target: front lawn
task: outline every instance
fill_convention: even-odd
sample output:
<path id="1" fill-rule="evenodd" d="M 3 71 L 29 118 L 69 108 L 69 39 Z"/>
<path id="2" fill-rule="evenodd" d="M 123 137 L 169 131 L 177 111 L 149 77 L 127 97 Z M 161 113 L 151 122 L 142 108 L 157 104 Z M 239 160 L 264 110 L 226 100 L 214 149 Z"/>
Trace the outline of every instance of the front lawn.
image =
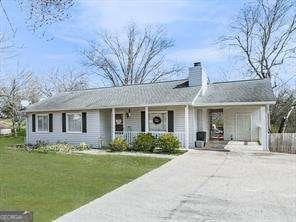
<path id="1" fill-rule="evenodd" d="M 23 137 L 14 138 L 10 137 L 0 137 L 0 210 L 28 210 L 33 211 L 34 221 L 50 221 L 70 211 L 75 209 L 104 194 L 111 191 L 120 186 L 131 181 L 149 171 L 158 167 L 168 161 L 167 159 L 110 155 L 72 155 L 49 153 L 50 154 L 30 153 L 7 148 L 12 144 L 23 143 Z"/>

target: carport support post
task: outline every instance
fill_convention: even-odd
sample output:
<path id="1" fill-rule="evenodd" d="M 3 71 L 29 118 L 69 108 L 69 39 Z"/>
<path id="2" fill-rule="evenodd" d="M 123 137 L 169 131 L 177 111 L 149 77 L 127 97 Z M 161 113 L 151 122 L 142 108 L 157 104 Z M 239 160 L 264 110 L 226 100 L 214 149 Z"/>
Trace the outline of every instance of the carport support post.
<path id="1" fill-rule="evenodd" d="M 113 141 L 115 138 L 115 108 L 112 108 L 111 117 L 111 140 Z"/>
<path id="2" fill-rule="evenodd" d="M 149 132 L 149 113 L 148 106 L 146 106 L 145 109 L 145 131 L 146 133 Z"/>
<path id="3" fill-rule="evenodd" d="M 185 148 L 188 149 L 189 149 L 189 108 L 187 104 L 185 107 L 185 116 L 184 114 L 185 118 Z"/>
<path id="4" fill-rule="evenodd" d="M 262 129 L 261 136 L 261 143 L 262 145 L 264 150 L 268 150 L 268 125 L 267 114 L 267 110 L 265 106 L 262 106 L 261 109 L 261 127 L 262 125 L 261 131 Z"/>

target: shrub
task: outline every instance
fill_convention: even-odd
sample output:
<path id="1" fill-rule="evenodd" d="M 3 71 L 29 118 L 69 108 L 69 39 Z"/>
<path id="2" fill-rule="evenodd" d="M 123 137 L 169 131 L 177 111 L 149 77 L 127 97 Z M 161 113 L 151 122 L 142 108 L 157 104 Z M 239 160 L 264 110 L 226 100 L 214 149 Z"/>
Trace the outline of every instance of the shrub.
<path id="1" fill-rule="evenodd" d="M 91 148 L 90 145 L 89 145 L 84 142 L 81 143 L 75 148 L 80 151 L 87 150 Z"/>
<path id="2" fill-rule="evenodd" d="M 116 138 L 111 142 L 109 146 L 109 150 L 112 152 L 119 152 L 124 151 L 128 149 L 128 144 L 123 138 L 117 137 L 119 138 Z"/>
<path id="3" fill-rule="evenodd" d="M 50 151 L 49 150 L 45 148 L 47 147 L 37 147 L 37 148 L 32 150 L 32 151 L 44 154 L 46 154 Z"/>
<path id="4" fill-rule="evenodd" d="M 157 141 L 157 145 L 161 152 L 164 153 L 170 153 L 168 154 L 177 153 L 179 150 L 180 146 L 180 142 L 177 137 L 176 137 L 172 134 L 167 133 L 160 136 Z"/>
<path id="5" fill-rule="evenodd" d="M 74 146 L 66 143 L 58 143 L 56 144 L 49 144 L 42 146 L 37 147 L 36 150 L 37 152 L 42 153 L 54 152 L 67 153 L 71 153 L 75 148 Z"/>
<path id="6" fill-rule="evenodd" d="M 142 134 L 138 134 L 134 140 L 132 146 L 132 150 L 135 151 L 149 152 L 153 152 L 156 146 L 156 144 L 155 137 L 150 133 L 140 133 Z"/>
<path id="7" fill-rule="evenodd" d="M 73 149 L 74 151 L 75 149 L 76 148 L 72 145 L 65 143 L 61 143 L 57 144 L 49 145 L 46 147 L 44 147 L 51 151 L 65 153 L 71 153 Z"/>
<path id="8" fill-rule="evenodd" d="M 16 149 L 24 151 L 33 152 L 43 153 L 45 154 L 50 152 L 54 152 L 67 153 L 67 154 L 72 153 L 73 150 L 82 150 L 81 146 L 76 146 L 69 144 L 65 143 L 47 144 L 46 143 L 41 141 L 37 141 L 36 144 L 18 145 L 15 146 Z M 86 146 L 83 146 L 83 148 L 86 148 Z"/>
<path id="9" fill-rule="evenodd" d="M 48 144 L 46 142 L 41 140 L 37 140 L 35 144 L 33 144 L 32 149 L 37 149 L 37 148 L 46 146 Z"/>

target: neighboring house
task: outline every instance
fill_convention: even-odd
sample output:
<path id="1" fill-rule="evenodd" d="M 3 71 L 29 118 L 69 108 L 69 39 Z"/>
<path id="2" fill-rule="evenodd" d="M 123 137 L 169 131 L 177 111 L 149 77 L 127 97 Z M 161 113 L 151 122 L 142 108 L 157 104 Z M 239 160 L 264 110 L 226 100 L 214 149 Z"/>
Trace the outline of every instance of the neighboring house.
<path id="1" fill-rule="evenodd" d="M 208 84 L 208 79 L 202 68 L 200 63 L 195 63 L 193 67 L 189 68 L 189 79 L 116 87 L 109 87 L 62 93 L 53 97 L 32 105 L 26 109 L 27 117 L 27 143 L 34 143 L 39 140 L 51 143 L 62 142 L 77 144 L 83 142 L 96 146 L 105 145 L 118 136 L 124 137 L 130 143 L 136 134 L 143 132 L 150 132 L 157 136 L 163 133 L 169 132 L 177 136 L 184 148 L 195 148 L 197 137 L 205 137 L 206 141 L 213 140 L 228 140 L 259 141 L 265 150 L 268 146 L 269 106 L 275 103 L 272 87 L 269 79 L 259 80 L 248 80 L 213 83 Z M 197 135 L 200 130 L 205 132 Z"/>
<path id="2" fill-rule="evenodd" d="M 1 122 L 0 123 L 0 135 L 8 135 L 12 133 L 10 132 L 12 132 L 10 127 L 8 125 Z"/>

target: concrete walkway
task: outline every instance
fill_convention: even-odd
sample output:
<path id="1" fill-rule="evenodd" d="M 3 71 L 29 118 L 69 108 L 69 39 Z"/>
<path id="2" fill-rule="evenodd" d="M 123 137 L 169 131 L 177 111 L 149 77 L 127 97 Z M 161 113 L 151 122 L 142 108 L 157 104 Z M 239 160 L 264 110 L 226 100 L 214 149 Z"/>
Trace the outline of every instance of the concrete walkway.
<path id="1" fill-rule="evenodd" d="M 137 222 L 170 221 L 234 221 L 296 221 L 296 155 L 276 154 L 260 151 L 255 147 L 232 143 L 226 146 L 232 152 L 196 151 L 190 151 L 174 159 L 157 169 L 99 198 L 80 208 L 61 217 L 57 221 L 62 222 L 77 221 L 102 221 L 106 222 L 129 221 Z"/>
<path id="2" fill-rule="evenodd" d="M 89 149 L 91 150 L 77 151 L 73 151 L 80 154 L 84 154 L 101 155 L 115 155 L 132 156 L 147 157 L 164 158 L 168 159 L 172 159 L 178 156 L 178 155 L 163 154 L 151 153 L 133 152 L 109 152 L 105 150 L 99 149 Z"/>

